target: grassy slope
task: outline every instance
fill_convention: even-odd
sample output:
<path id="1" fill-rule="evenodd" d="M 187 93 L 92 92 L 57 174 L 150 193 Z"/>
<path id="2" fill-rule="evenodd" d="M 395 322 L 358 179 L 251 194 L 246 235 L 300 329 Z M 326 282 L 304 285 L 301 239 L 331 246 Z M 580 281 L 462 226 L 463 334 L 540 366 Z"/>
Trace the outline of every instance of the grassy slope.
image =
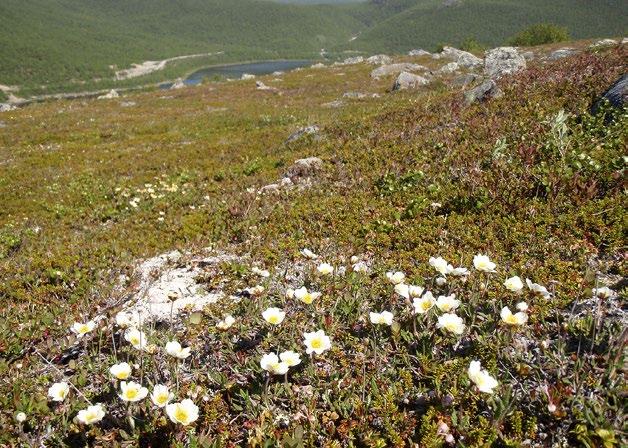
<path id="1" fill-rule="evenodd" d="M 7 128 L 0 128 L 0 272 L 1 428 L 0 443 L 16 439 L 13 411 L 28 412 L 31 438 L 41 434 L 50 422 L 55 440 L 99 439 L 101 446 L 128 437 L 114 428 L 124 425 L 124 409 L 115 396 L 100 395 L 112 417 L 89 433 L 61 424 L 64 411 L 71 417 L 84 405 L 74 396 L 61 412 L 52 410 L 44 399 L 47 385 L 61 377 L 30 356 L 20 358 L 21 349 L 37 347 L 51 358 L 62 352 L 68 326 L 76 319 L 92 317 L 97 306 L 106 304 L 110 285 L 139 258 L 178 248 L 202 247 L 212 243 L 251 255 L 269 268 L 297 258 L 299 248 L 310 247 L 338 265 L 349 254 L 368 253 L 374 262 L 374 278 L 340 280 L 334 288 L 312 276 L 311 283 L 325 293 L 314 321 L 333 335 L 335 349 L 321 358 L 314 372 L 306 365 L 289 378 L 294 385 L 314 387 L 312 396 L 286 391 L 280 381 L 271 383 L 270 407 L 260 405 L 263 379 L 257 363 L 262 353 L 280 345 L 300 349 L 302 322 L 290 316 L 280 333 L 265 333 L 256 307 L 283 302 L 276 290 L 256 302 L 207 309 L 202 326 L 185 328 L 178 338 L 194 346 L 193 357 L 182 370 L 192 378 L 183 384 L 180 395 L 195 385 L 212 398 L 203 404 L 198 427 L 211 438 L 236 443 L 293 434 L 297 425 L 306 427 L 306 447 L 317 436 L 365 446 L 401 446 L 406 439 L 423 446 L 440 446 L 437 424 L 444 420 L 468 446 L 519 443 L 528 437 L 542 444 L 541 432 L 556 440 L 569 434 L 571 446 L 600 429 L 616 429 L 622 417 L 615 405 L 622 382 L 612 371 L 615 345 L 605 346 L 617 333 L 612 320 L 603 320 L 591 340 L 591 322 L 566 320 L 573 303 L 588 296 L 594 284 L 587 267 L 592 259 L 602 260 L 600 270 L 623 273 L 626 267 L 615 256 L 623 245 L 622 153 L 626 143 L 626 117 L 610 128 L 585 116 L 589 101 L 625 70 L 626 50 L 534 66 L 522 75 L 501 81 L 504 98 L 464 109 L 460 93 L 439 88 L 396 94 L 387 93 L 391 80 L 372 81 L 365 65 L 287 74 L 279 84 L 284 96 L 257 91 L 253 82 L 212 84 L 180 91 L 130 95 L 122 100 L 137 102 L 135 107 L 121 108 L 121 100 L 54 102 L 0 115 Z M 426 259 L 436 254 L 469 267 L 473 253 L 488 252 L 500 268 L 478 300 L 480 277 L 475 273 L 461 297 L 467 323 L 472 299 L 484 314 L 456 352 L 453 340 L 427 327 L 416 340 L 405 316 L 401 333 L 391 338 L 385 330 L 375 337 L 363 317 L 368 310 L 392 307 L 401 316 L 404 305 L 389 301 L 390 289 L 382 280 L 385 270 L 402 269 L 416 282 L 429 286 L 434 277 Z M 519 334 L 495 330 L 495 308 L 520 299 L 503 295 L 502 277 L 517 273 L 555 288 L 557 298 L 549 302 L 524 296 L 531 303 L 530 322 Z M 256 200 L 244 190 L 274 181 L 295 158 L 318 155 L 326 161 L 326 173 L 312 190 Z M 89 351 L 75 366 L 58 366 L 92 398 L 108 385 L 106 370 L 113 361 L 111 347 L 97 337 L 85 344 Z M 479 358 L 503 384 L 493 400 L 471 391 L 464 372 L 471 358 Z M 561 157 L 549 123 L 561 108 L 574 115 L 568 122 L 571 137 L 565 157 Z M 325 139 L 286 146 L 282 142 L 298 126 L 314 122 L 323 126 Z M 379 99 L 354 102 L 339 110 L 320 107 L 349 90 L 367 89 L 384 95 Z M 165 440 L 173 434 L 150 411 L 133 438 Z M 179 192 L 152 201 L 137 191 L 160 178 L 179 185 Z M 229 311 L 240 319 L 228 338 L 213 334 L 213 322 Z M 237 286 L 256 284 L 247 267 L 233 265 L 226 275 Z M 293 416 L 306 411 L 313 420 L 291 421 L 285 429 L 274 418 L 279 412 Z M 579 159 L 571 154 L 591 155 L 602 167 L 573 170 Z M 546 382 L 559 409 L 550 414 L 541 386 Z M 329 313 L 337 296 L 347 300 L 334 319 Z M 125 192 L 143 197 L 137 210 L 130 207 Z M 579 339 L 590 352 L 585 358 L 575 357 Z M 259 340 L 259 346 L 233 345 L 233 339 Z M 512 350 L 512 343 L 533 344 L 530 350 Z M 537 344 L 544 339 L 551 342 L 546 352 Z M 359 362 L 365 374 L 349 368 Z M 455 408 L 442 404 L 452 396 Z M 285 302 L 292 316 L 301 314 Z M 443 204 L 434 212 L 431 202 Z"/>
<path id="2" fill-rule="evenodd" d="M 0 30 L 0 58 L 4 61 L 0 70 L 0 79 L 6 84 L 30 84 L 114 76 L 109 66 L 129 67 L 131 63 L 170 57 L 175 55 L 225 50 L 233 60 L 255 57 L 276 58 L 281 56 L 316 55 L 321 48 L 344 41 L 360 26 L 359 22 L 348 14 L 330 13 L 330 5 L 311 6 L 283 5 L 253 0 L 240 0 L 236 2 L 221 0 L 187 0 L 176 2 L 161 0 L 118 1 L 34 0 L 26 2 L 8 0 L 0 4 L 0 14 L 5 25 Z"/>
<path id="3" fill-rule="evenodd" d="M 458 44 L 469 37 L 489 46 L 501 45 L 509 37 L 529 25 L 542 22 L 554 23 L 567 27 L 574 38 L 622 35 L 626 33 L 626 19 L 622 13 L 625 3 L 620 0 L 558 0 L 549 2 L 544 0 L 466 0 L 455 6 L 443 7 L 442 0 L 424 0 L 394 16 L 387 18 L 361 34 L 359 38 L 350 44 L 351 48 L 369 51 L 383 51 L 400 52 L 419 47 L 433 49 L 442 43 Z"/>

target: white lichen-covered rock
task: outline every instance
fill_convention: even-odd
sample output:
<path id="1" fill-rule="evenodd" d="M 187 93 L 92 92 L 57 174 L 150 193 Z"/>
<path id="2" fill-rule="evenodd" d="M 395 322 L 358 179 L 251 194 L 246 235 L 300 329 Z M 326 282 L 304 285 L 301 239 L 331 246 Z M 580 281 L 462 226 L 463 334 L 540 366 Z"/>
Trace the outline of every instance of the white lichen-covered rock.
<path id="1" fill-rule="evenodd" d="M 401 90 L 414 89 L 425 85 L 429 83 L 428 79 L 418 75 L 406 72 L 402 72 L 397 78 L 393 86 L 393 90 Z"/>
<path id="2" fill-rule="evenodd" d="M 602 39 L 592 44 L 589 48 L 594 49 L 598 49 L 613 46 L 618 45 L 617 41 L 613 39 Z"/>
<path id="3" fill-rule="evenodd" d="M 484 71 L 489 77 L 496 78 L 515 73 L 525 69 L 526 67 L 526 59 L 513 47 L 498 47 L 486 52 L 485 57 L 485 64 Z"/>
<path id="4" fill-rule="evenodd" d="M 345 104 L 345 102 L 341 100 L 335 100 L 333 101 L 325 103 L 324 103 L 320 106 L 327 108 L 339 108 L 344 106 Z"/>
<path id="5" fill-rule="evenodd" d="M 446 57 L 454 60 L 454 62 L 457 62 L 459 66 L 470 69 L 480 67 L 483 63 L 482 59 L 479 58 L 472 54 L 468 52 L 451 47 L 444 47 L 442 52 L 439 54 L 443 57 Z"/>
<path id="6" fill-rule="evenodd" d="M 293 165 L 288 168 L 285 174 L 286 178 L 299 178 L 310 177 L 314 175 L 323 169 L 323 162 L 320 158 L 316 157 L 307 157 L 309 158 L 300 159 L 296 160 Z"/>
<path id="7" fill-rule="evenodd" d="M 578 50 L 571 48 L 566 47 L 554 51 L 552 52 L 548 55 L 548 59 L 553 61 L 571 56 L 572 56 L 578 53 Z"/>
<path id="8" fill-rule="evenodd" d="M 182 78 L 179 78 L 174 82 L 170 88 L 170 89 L 175 90 L 181 89 L 186 87 L 186 85 Z"/>
<path id="9" fill-rule="evenodd" d="M 216 302 L 223 297 L 223 293 L 218 290 L 208 291 L 205 286 L 197 281 L 209 271 L 217 268 L 222 263 L 236 259 L 235 255 L 223 254 L 217 254 L 209 257 L 189 260 L 181 264 L 182 255 L 178 250 L 146 260 L 138 266 L 134 275 L 138 280 L 133 288 L 131 298 L 122 310 L 139 316 L 144 323 L 169 321 L 178 318 L 179 314 L 185 311 L 200 311 L 206 306 Z"/>
<path id="10" fill-rule="evenodd" d="M 0 112 L 7 112 L 15 110 L 16 108 L 15 106 L 9 103 L 0 103 Z"/>
<path id="11" fill-rule="evenodd" d="M 397 63 L 395 64 L 384 65 L 373 70 L 370 75 L 373 78 L 377 79 L 386 76 L 396 74 L 403 72 L 407 72 L 424 71 L 428 69 L 421 65 L 409 63 Z"/>
<path id="12" fill-rule="evenodd" d="M 320 129 L 317 125 L 311 125 L 304 127 L 300 128 L 289 136 L 286 143 L 291 143 L 296 141 L 304 137 L 309 136 L 317 137 L 319 135 Z"/>
<path id="13" fill-rule="evenodd" d="M 393 61 L 391 57 L 384 54 L 380 54 L 378 55 L 374 55 L 366 59 L 366 62 L 370 64 L 376 65 L 380 65 L 389 64 Z"/>
<path id="14" fill-rule="evenodd" d="M 118 92 L 116 90 L 112 89 L 106 94 L 99 96 L 98 95 L 98 99 L 111 99 L 118 98 L 119 96 Z"/>
<path id="15" fill-rule="evenodd" d="M 360 56 L 356 56 L 354 57 L 350 57 L 341 62 L 338 62 L 334 65 L 353 65 L 358 64 L 364 62 L 364 57 Z"/>
<path id="16" fill-rule="evenodd" d="M 243 73 L 241 76 L 241 80 L 250 80 L 255 79 L 255 75 L 246 73 Z"/>
<path id="17" fill-rule="evenodd" d="M 448 74 L 453 73 L 459 70 L 460 67 L 459 67 L 458 63 L 454 62 L 449 62 L 451 63 L 446 64 L 440 68 L 437 72 L 437 73 L 442 74 Z"/>
<path id="18" fill-rule="evenodd" d="M 278 89 L 274 87 L 268 86 L 261 81 L 256 81 L 256 88 L 257 90 L 272 91 L 278 91 Z"/>
<path id="19" fill-rule="evenodd" d="M 429 56 L 432 54 L 431 53 L 425 50 L 421 49 L 414 49 L 408 52 L 408 56 L 416 57 L 425 56 Z"/>
<path id="20" fill-rule="evenodd" d="M 321 63 L 315 63 L 317 64 L 313 64 L 310 68 L 314 69 L 318 69 L 325 68 L 326 66 L 325 64 Z"/>

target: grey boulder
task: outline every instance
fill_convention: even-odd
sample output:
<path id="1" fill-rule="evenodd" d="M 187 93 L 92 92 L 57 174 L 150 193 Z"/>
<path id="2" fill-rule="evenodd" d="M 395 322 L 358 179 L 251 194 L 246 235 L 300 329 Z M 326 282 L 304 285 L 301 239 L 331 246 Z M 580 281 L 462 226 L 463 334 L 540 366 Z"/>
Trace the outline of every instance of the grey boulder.
<path id="1" fill-rule="evenodd" d="M 401 72 L 397 78 L 393 86 L 394 91 L 400 90 L 404 90 L 417 88 L 425 85 L 429 83 L 428 79 L 418 75 L 406 72 Z"/>
<path id="2" fill-rule="evenodd" d="M 513 47 L 500 47 L 487 51 L 485 55 L 485 73 L 492 78 L 497 78 L 518 72 L 526 68 L 526 59 Z"/>
<path id="3" fill-rule="evenodd" d="M 498 88 L 494 80 L 490 79 L 485 81 L 481 84 L 474 88 L 468 91 L 464 94 L 466 104 L 471 104 L 475 102 L 480 102 L 490 98 L 498 98 L 503 96 L 503 92 Z"/>

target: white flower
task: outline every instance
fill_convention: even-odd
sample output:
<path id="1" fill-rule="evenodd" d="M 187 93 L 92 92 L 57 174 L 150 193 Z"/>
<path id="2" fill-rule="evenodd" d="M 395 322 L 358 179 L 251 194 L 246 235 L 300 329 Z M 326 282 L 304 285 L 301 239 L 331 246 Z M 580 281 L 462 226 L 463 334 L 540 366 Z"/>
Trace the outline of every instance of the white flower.
<path id="1" fill-rule="evenodd" d="M 523 288 L 523 283 L 519 276 L 514 276 L 510 278 L 509 278 L 504 282 L 504 286 L 509 290 L 512 292 L 520 292 Z"/>
<path id="2" fill-rule="evenodd" d="M 491 261 L 487 255 L 478 254 L 474 256 L 473 261 L 474 266 L 477 270 L 485 272 L 495 272 L 496 264 Z"/>
<path id="3" fill-rule="evenodd" d="M 468 369 L 468 375 L 470 379 L 477 387 L 479 391 L 486 393 L 493 393 L 493 389 L 498 386 L 497 380 L 490 375 L 487 370 L 482 370 L 481 365 L 479 361 L 471 361 L 470 365 Z"/>
<path id="4" fill-rule="evenodd" d="M 528 309 L 529 308 L 527 303 L 525 302 L 520 302 L 516 304 L 517 311 L 526 312 Z"/>
<path id="5" fill-rule="evenodd" d="M 122 380 L 126 380 L 131 374 L 132 369 L 130 365 L 125 362 L 120 363 L 112 365 L 109 370 L 112 375 L 116 378 Z"/>
<path id="6" fill-rule="evenodd" d="M 436 283 L 438 286 L 442 286 L 447 283 L 447 279 L 444 277 L 439 277 L 436 279 Z"/>
<path id="7" fill-rule="evenodd" d="M 422 298 L 414 298 L 413 302 L 414 310 L 414 314 L 424 314 L 428 312 L 436 303 L 435 299 L 430 291 L 427 291 Z"/>
<path id="8" fill-rule="evenodd" d="M 71 331 L 76 334 L 80 339 L 82 337 L 86 334 L 90 332 L 96 327 L 96 323 L 93 321 L 87 321 L 89 322 L 83 323 L 76 322 L 71 326 Z"/>
<path id="9" fill-rule="evenodd" d="M 392 313 L 388 311 L 384 311 L 380 313 L 370 312 L 369 315 L 371 323 L 375 324 L 379 324 L 392 325 L 393 321 L 393 317 L 394 317 Z"/>
<path id="10" fill-rule="evenodd" d="M 270 307 L 261 314 L 265 321 L 273 325 L 279 325 L 284 320 L 285 316 L 285 312 L 278 308 L 274 307 Z"/>
<path id="11" fill-rule="evenodd" d="M 367 273 L 369 269 L 367 263 L 363 261 L 360 261 L 353 264 L 352 268 L 354 272 L 363 273 Z"/>
<path id="12" fill-rule="evenodd" d="M 23 423 L 27 418 L 26 414 L 23 412 L 18 412 L 15 416 L 15 420 L 19 423 Z"/>
<path id="13" fill-rule="evenodd" d="M 123 401 L 134 402 L 140 401 L 145 398 L 148 394 L 148 389 L 140 384 L 132 381 L 127 383 L 125 380 L 120 383 L 121 393 L 119 396 Z"/>
<path id="14" fill-rule="evenodd" d="M 424 288 L 420 286 L 413 285 L 409 285 L 409 289 L 408 291 L 411 298 L 420 297 L 423 293 L 424 292 Z"/>
<path id="15" fill-rule="evenodd" d="M 260 366 L 265 370 L 272 374 L 279 375 L 285 374 L 289 370 L 289 366 L 287 362 L 283 361 L 280 362 L 279 357 L 274 353 L 269 353 L 264 355 L 263 355 L 260 361 Z"/>
<path id="16" fill-rule="evenodd" d="M 595 297 L 605 299 L 610 298 L 615 296 L 615 292 L 609 288 L 607 287 L 601 287 L 599 288 L 594 288 L 592 289 L 593 297 Z"/>
<path id="17" fill-rule="evenodd" d="M 469 272 L 467 268 L 461 267 L 456 267 L 458 268 L 454 268 L 451 272 L 451 275 L 456 276 L 465 276 L 469 274 Z"/>
<path id="18" fill-rule="evenodd" d="M 327 263 L 322 263 L 317 267 L 317 271 L 322 275 L 329 275 L 333 273 L 334 271 L 334 267 Z"/>
<path id="19" fill-rule="evenodd" d="M 293 351 L 283 351 L 279 356 L 282 362 L 286 363 L 289 367 L 292 367 L 297 365 L 301 363 L 301 361 L 300 354 Z"/>
<path id="20" fill-rule="evenodd" d="M 386 277 L 390 283 L 397 285 L 398 284 L 403 283 L 405 279 L 405 274 L 402 272 L 398 271 L 396 272 L 388 272 L 386 273 Z"/>
<path id="21" fill-rule="evenodd" d="M 151 399 L 153 403 L 157 406 L 161 408 L 167 405 L 169 401 L 174 398 L 174 394 L 170 392 L 166 385 L 157 384 L 153 388 L 151 395 Z"/>
<path id="22" fill-rule="evenodd" d="M 69 393 L 70 388 L 68 383 L 62 382 L 54 383 L 48 390 L 48 397 L 53 401 L 57 402 L 61 402 L 65 400 Z"/>
<path id="23" fill-rule="evenodd" d="M 216 327 L 221 330 L 226 330 L 230 328 L 235 322 L 235 318 L 234 317 L 230 315 L 226 315 L 223 319 L 216 324 Z"/>
<path id="24" fill-rule="evenodd" d="M 178 403 L 168 404 L 166 407 L 166 412 L 168 416 L 172 422 L 177 423 L 184 425 L 187 425 L 195 421 L 198 417 L 198 407 L 189 399 L 185 399 Z"/>
<path id="25" fill-rule="evenodd" d="M 130 328 L 125 333 L 125 340 L 132 344 L 133 347 L 139 350 L 145 350 L 147 345 L 147 339 L 145 333 L 135 328 Z"/>
<path id="26" fill-rule="evenodd" d="M 319 355 L 325 351 L 331 348 L 331 341 L 329 337 L 325 334 L 324 330 L 319 330 L 315 332 L 305 332 L 303 336 L 304 336 L 304 343 L 306 347 L 306 353 L 310 354 L 313 352 Z"/>
<path id="27" fill-rule="evenodd" d="M 167 353 L 171 356 L 175 357 L 179 359 L 184 359 L 191 355 L 191 347 L 182 348 L 179 342 L 175 341 L 170 341 L 166 343 L 165 349 Z"/>
<path id="28" fill-rule="evenodd" d="M 407 299 L 410 297 L 409 288 L 409 286 L 403 283 L 399 283 L 394 286 L 394 291 L 399 295 Z"/>
<path id="29" fill-rule="evenodd" d="M 443 312 L 449 312 L 454 310 L 458 308 L 460 304 L 459 300 L 455 299 L 455 294 L 451 294 L 453 295 L 445 296 L 443 295 L 439 296 L 436 302 L 436 306 Z"/>
<path id="30" fill-rule="evenodd" d="M 294 298 L 294 296 L 295 290 L 291 288 L 287 288 L 285 294 L 286 298 L 290 299 Z"/>
<path id="31" fill-rule="evenodd" d="M 262 285 L 258 285 L 253 287 L 247 288 L 243 291 L 245 291 L 251 296 L 256 297 L 261 295 L 265 290 L 265 289 Z"/>
<path id="32" fill-rule="evenodd" d="M 453 271 L 454 267 L 441 257 L 433 258 L 435 257 L 429 257 L 429 264 L 438 272 L 443 275 L 447 275 Z"/>
<path id="33" fill-rule="evenodd" d="M 122 311 L 117 313 L 115 318 L 116 320 L 116 324 L 120 327 L 124 329 L 134 327 L 139 327 L 139 317 L 137 313 L 135 313 Z"/>
<path id="34" fill-rule="evenodd" d="M 462 334 L 465 328 L 465 324 L 461 318 L 455 314 L 451 313 L 446 313 L 438 317 L 437 328 L 443 328 L 448 331 L 458 335 Z"/>
<path id="35" fill-rule="evenodd" d="M 88 425 L 96 423 L 102 420 L 105 415 L 104 407 L 100 403 L 95 405 L 91 405 L 84 409 L 79 411 L 77 415 L 78 421 L 84 424 Z"/>
<path id="36" fill-rule="evenodd" d="M 318 257 L 319 256 L 307 248 L 305 248 L 300 251 L 300 252 L 305 258 L 312 259 L 317 259 Z"/>
<path id="37" fill-rule="evenodd" d="M 262 277 L 266 278 L 270 276 L 270 274 L 268 270 L 263 270 L 256 267 L 253 267 L 252 270 L 253 273 Z"/>
<path id="38" fill-rule="evenodd" d="M 310 304 L 321 296 L 321 292 L 308 292 L 307 288 L 304 286 L 294 291 L 294 297 L 303 302 L 307 304 Z"/>
<path id="39" fill-rule="evenodd" d="M 527 314 L 523 312 L 518 312 L 514 315 L 511 311 L 507 306 L 502 308 L 500 315 L 502 320 L 506 323 L 512 325 L 522 325 L 527 322 L 528 318 Z"/>
<path id="40" fill-rule="evenodd" d="M 360 260 L 360 258 L 358 256 L 354 255 L 350 258 L 350 263 L 354 264 L 359 262 Z"/>
<path id="41" fill-rule="evenodd" d="M 551 293 L 543 286 L 539 284 L 535 283 L 528 279 L 526 279 L 526 283 L 531 292 L 535 295 L 538 295 L 546 299 L 551 298 Z"/>

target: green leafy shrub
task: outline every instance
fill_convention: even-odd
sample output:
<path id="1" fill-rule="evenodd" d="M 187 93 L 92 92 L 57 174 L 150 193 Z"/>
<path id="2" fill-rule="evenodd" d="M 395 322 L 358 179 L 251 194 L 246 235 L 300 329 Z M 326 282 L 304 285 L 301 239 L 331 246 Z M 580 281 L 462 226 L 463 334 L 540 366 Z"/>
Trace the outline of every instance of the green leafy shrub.
<path id="1" fill-rule="evenodd" d="M 533 46 L 560 42 L 569 40 L 570 36 L 567 28 L 548 23 L 542 23 L 533 25 L 522 30 L 518 33 L 508 40 L 508 44 L 516 46 Z"/>

